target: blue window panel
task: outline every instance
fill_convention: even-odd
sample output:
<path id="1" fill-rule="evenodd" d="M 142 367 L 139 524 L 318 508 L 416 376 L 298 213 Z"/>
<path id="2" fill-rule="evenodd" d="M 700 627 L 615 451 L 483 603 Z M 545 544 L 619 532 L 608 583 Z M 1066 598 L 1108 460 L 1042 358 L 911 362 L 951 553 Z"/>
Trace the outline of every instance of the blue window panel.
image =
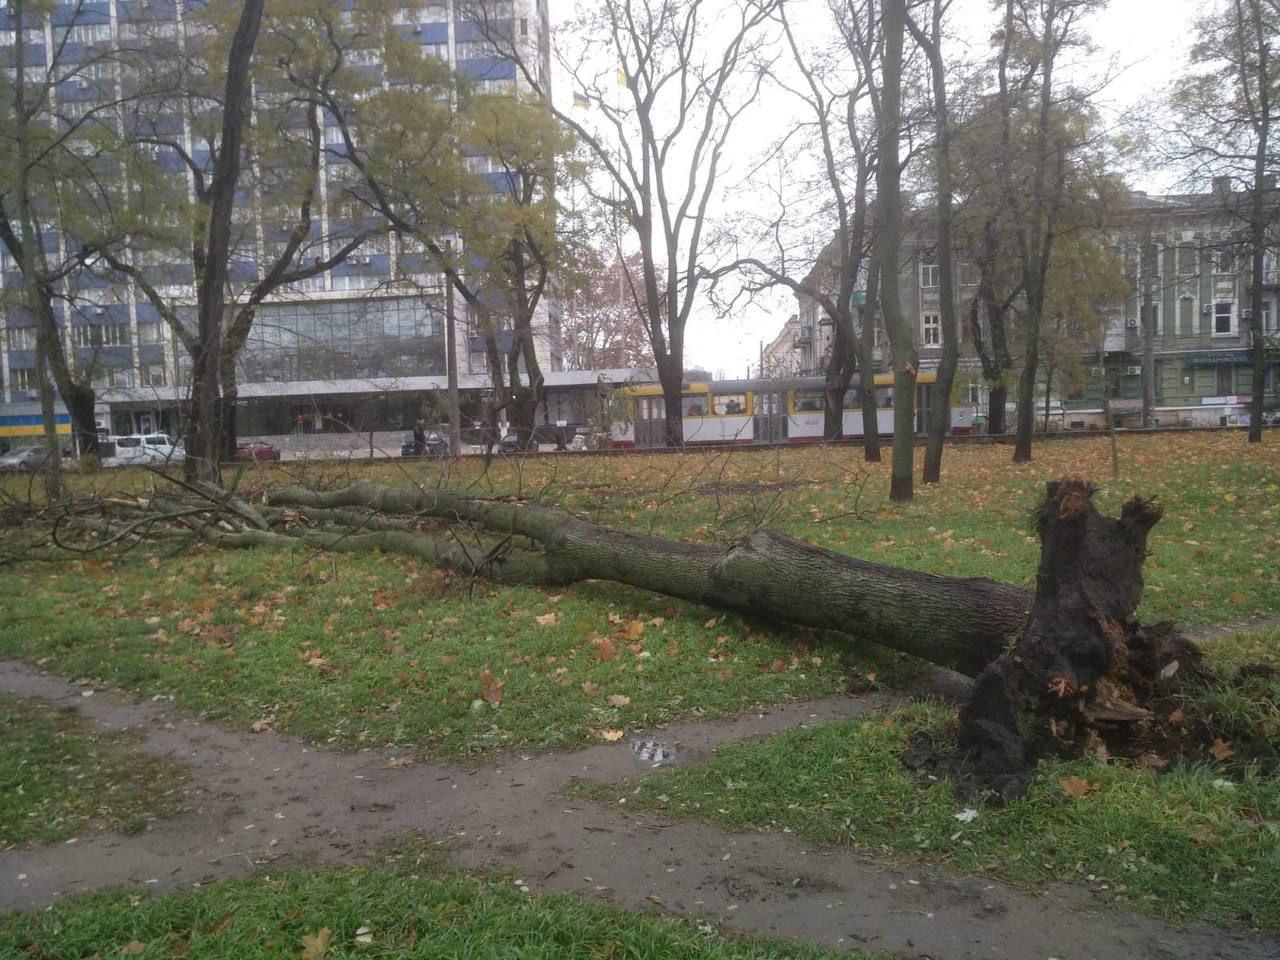
<path id="1" fill-rule="evenodd" d="M 506 194 L 515 193 L 520 187 L 520 181 L 517 175 L 501 171 L 494 171 L 486 174 L 486 178 L 495 192 Z"/>
<path id="2" fill-rule="evenodd" d="M 152 304 L 140 301 L 137 305 L 136 310 L 139 323 L 151 322 L 161 322 L 162 318 L 160 313 Z"/>
<path id="3" fill-rule="evenodd" d="M 76 347 L 77 363 L 85 366 L 96 365 L 102 367 L 117 369 L 129 367 L 133 365 L 132 349 L 127 346 L 104 346 L 100 347 Z"/>
<path id="4" fill-rule="evenodd" d="M 409 24 L 401 25 L 399 29 L 403 36 L 413 39 L 422 44 L 448 43 L 448 24 L 443 22 L 424 23 L 416 24 Z"/>
<path id="5" fill-rule="evenodd" d="M 228 266 L 228 279 L 232 281 L 243 282 L 253 280 L 257 278 L 257 271 L 255 262 L 243 260 L 231 261 Z"/>
<path id="6" fill-rule="evenodd" d="M 176 17 L 176 3 L 172 0 L 118 0 L 117 10 L 120 20 L 131 22 L 144 22 L 173 21 Z"/>
<path id="7" fill-rule="evenodd" d="M 508 79 L 514 79 L 516 75 L 516 67 L 514 62 L 508 59 L 496 57 L 488 57 L 475 59 L 459 60 L 457 66 L 459 72 L 477 80 Z"/>
<path id="8" fill-rule="evenodd" d="M 9 365 L 11 369 L 34 369 L 36 365 L 36 358 L 34 350 L 10 350 L 8 355 L 9 357 Z"/>
<path id="9" fill-rule="evenodd" d="M 140 364 L 148 365 L 159 364 L 166 362 L 165 349 L 163 345 L 157 344 L 144 344 L 138 346 L 138 356 Z"/>
<path id="10" fill-rule="evenodd" d="M 129 320 L 129 308 L 127 304 L 114 304 L 95 306 L 84 304 L 78 304 L 75 312 L 72 316 L 72 325 L 81 325 L 93 323 L 110 323 L 127 324 Z"/>
<path id="11" fill-rule="evenodd" d="M 70 3 L 60 4 L 53 9 L 51 16 L 52 23 L 56 27 L 71 25 L 92 25 L 109 23 L 109 5 L 104 2 L 87 2 L 82 4 Z"/>

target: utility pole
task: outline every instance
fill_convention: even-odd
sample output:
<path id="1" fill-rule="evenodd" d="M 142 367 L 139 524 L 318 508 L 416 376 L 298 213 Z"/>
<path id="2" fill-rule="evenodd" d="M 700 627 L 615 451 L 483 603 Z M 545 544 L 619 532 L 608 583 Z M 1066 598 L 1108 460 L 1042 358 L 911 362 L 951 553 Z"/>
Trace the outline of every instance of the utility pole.
<path id="1" fill-rule="evenodd" d="M 454 286 L 447 273 L 444 278 L 445 282 L 446 308 L 446 356 L 448 401 L 450 409 L 449 424 L 449 444 L 450 454 L 455 457 L 461 455 L 461 424 L 456 345 Z M 452 261 L 452 241 L 446 238 L 445 244 L 446 256 Z"/>

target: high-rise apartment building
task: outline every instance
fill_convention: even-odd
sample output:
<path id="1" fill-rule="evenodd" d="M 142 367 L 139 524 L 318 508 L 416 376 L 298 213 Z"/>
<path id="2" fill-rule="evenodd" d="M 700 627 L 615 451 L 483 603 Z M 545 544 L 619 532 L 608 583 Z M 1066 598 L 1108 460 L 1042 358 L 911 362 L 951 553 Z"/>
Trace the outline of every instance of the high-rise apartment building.
<path id="1" fill-rule="evenodd" d="M 236 365 L 242 435 L 402 428 L 413 422 L 445 388 L 447 301 L 443 277 L 418 243 L 391 230 L 367 238 L 345 261 L 272 294 L 255 309 L 253 327 Z M 29 88 L 48 87 L 47 123 L 63 129 L 87 114 L 129 128 L 132 60 L 109 53 L 153 49 L 156 59 L 193 48 L 192 29 L 207 6 L 200 0 L 83 0 L 43 7 L 37 14 L 15 2 L 0 6 L 0 65 L 13 85 L 19 47 Z M 138 285 L 90 265 L 61 279 L 55 311 L 71 366 L 97 389 L 97 420 L 111 434 L 173 429 L 186 392 L 187 353 L 157 307 Z M 404 6 L 394 17 L 396 32 L 454 68 L 472 90 L 517 92 L 528 85 L 519 68 L 485 37 L 495 23 L 518 44 L 523 59 L 545 90 L 551 70 L 547 0 L 433 0 Z M 0 440 L 40 434 L 34 323 L 18 301 L 22 277 L 9 249 L 0 248 Z M 316 110 L 327 143 L 309 257 L 320 263 L 373 218 L 344 195 L 340 129 L 323 110 Z M 553 296 L 543 296 L 534 324 L 535 348 L 550 394 L 540 422 L 579 422 L 598 378 L 594 372 L 562 372 L 558 308 Z M 195 177 L 185 161 L 209 171 L 212 153 L 201 141 L 201 117 L 191 98 L 175 96 L 147 116 L 156 140 L 171 138 L 187 157 L 159 142 L 149 149 L 154 163 L 176 177 Z M 269 207 L 251 185 L 240 192 L 236 218 L 241 239 L 231 261 L 231 284 L 248 286 L 266 269 L 288 226 L 270 221 Z M 193 316 L 195 295 L 191 258 L 150 249 L 144 239 L 129 239 L 124 257 L 146 268 L 154 290 Z M 465 407 L 475 408 L 490 383 L 483 340 L 460 298 L 455 308 L 456 360 Z M 76 248 L 50 211 L 41 241 L 52 260 L 66 259 Z M 383 87 L 396 82 L 377 48 L 360 51 L 362 67 Z M 361 15 L 359 0 L 336 0 L 332 7 L 349 21 Z M 466 160 L 473 172 L 488 172 L 494 160 L 478 155 Z M 510 345 L 511 332 L 498 332 L 500 350 Z M 70 432 L 66 414 L 59 406 L 60 430 Z"/>

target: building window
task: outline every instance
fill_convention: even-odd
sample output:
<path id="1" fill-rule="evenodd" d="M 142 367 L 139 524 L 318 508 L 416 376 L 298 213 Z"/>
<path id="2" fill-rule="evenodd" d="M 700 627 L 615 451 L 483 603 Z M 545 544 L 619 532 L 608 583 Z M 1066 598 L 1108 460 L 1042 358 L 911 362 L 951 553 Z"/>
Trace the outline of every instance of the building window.
<path id="1" fill-rule="evenodd" d="M 1226 275 L 1234 273 L 1234 256 L 1231 247 L 1222 247 L 1215 250 L 1213 254 L 1215 273 L 1219 275 Z"/>
<path id="2" fill-rule="evenodd" d="M 1163 400 L 1164 396 L 1164 383 L 1165 361 L 1155 360 L 1153 374 L 1153 394 L 1155 401 Z"/>
<path id="3" fill-rule="evenodd" d="M 939 278 L 938 265 L 935 263 L 922 263 L 920 266 L 920 284 L 921 288 L 936 288 L 939 284 Z"/>
<path id="4" fill-rule="evenodd" d="M 1196 246 L 1189 245 L 1179 246 L 1177 253 L 1177 268 L 1179 276 L 1195 276 L 1198 272 L 1199 251 Z"/>
<path id="5" fill-rule="evenodd" d="M 924 314 L 922 318 L 922 342 L 924 346 L 939 346 L 941 342 L 940 317 L 936 314 Z"/>
<path id="6" fill-rule="evenodd" d="M 129 329 L 127 324 L 83 324 L 73 326 L 73 341 L 77 347 L 127 346 L 130 342 Z"/>
<path id="7" fill-rule="evenodd" d="M 1280 326 L 1276 325 L 1273 319 L 1272 305 L 1268 302 L 1261 305 L 1261 326 L 1264 334 L 1270 334 L 1280 331 Z"/>
<path id="8" fill-rule="evenodd" d="M 34 326 L 18 327 L 11 326 L 7 329 L 9 350 L 34 350 L 36 346 L 36 330 Z"/>
<path id="9" fill-rule="evenodd" d="M 14 391 L 33 393 L 39 389 L 38 381 L 35 370 L 31 368 L 11 368 L 11 384 Z"/>
<path id="10" fill-rule="evenodd" d="M 141 369 L 141 376 L 140 378 L 141 386 L 148 387 L 162 387 L 166 385 L 167 381 L 167 375 L 165 367 L 159 364 L 153 365 L 144 365 Z"/>
<path id="11" fill-rule="evenodd" d="M 163 339 L 162 327 L 159 322 L 146 321 L 138 323 L 138 339 L 140 344 L 157 344 L 162 343 Z"/>
<path id="12" fill-rule="evenodd" d="M 1218 364 L 1216 367 L 1216 395 L 1222 397 L 1234 395 L 1234 366 L 1231 364 Z"/>
<path id="13" fill-rule="evenodd" d="M 1214 336 L 1223 335 L 1229 335 L 1234 333 L 1234 305 L 1232 301 L 1216 301 L 1214 305 L 1213 315 L 1214 319 L 1212 332 Z"/>

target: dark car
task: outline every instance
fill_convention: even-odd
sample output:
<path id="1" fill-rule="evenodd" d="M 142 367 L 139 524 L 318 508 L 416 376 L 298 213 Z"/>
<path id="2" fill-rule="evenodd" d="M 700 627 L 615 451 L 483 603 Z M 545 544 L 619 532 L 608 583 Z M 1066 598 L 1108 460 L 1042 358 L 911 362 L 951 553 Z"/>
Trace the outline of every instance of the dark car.
<path id="1" fill-rule="evenodd" d="M 254 440 L 238 444 L 232 459 L 236 461 L 277 462 L 281 460 L 281 450 L 266 442 Z"/>
<path id="2" fill-rule="evenodd" d="M 501 438 L 499 445 L 499 449 L 502 454 L 516 454 L 519 450 L 519 443 L 518 436 L 514 433 L 509 433 Z"/>
<path id="3" fill-rule="evenodd" d="M 436 431 L 426 432 L 424 446 L 419 450 L 412 434 L 406 435 L 402 441 L 401 456 L 406 458 L 448 456 L 450 451 L 448 438 Z"/>

